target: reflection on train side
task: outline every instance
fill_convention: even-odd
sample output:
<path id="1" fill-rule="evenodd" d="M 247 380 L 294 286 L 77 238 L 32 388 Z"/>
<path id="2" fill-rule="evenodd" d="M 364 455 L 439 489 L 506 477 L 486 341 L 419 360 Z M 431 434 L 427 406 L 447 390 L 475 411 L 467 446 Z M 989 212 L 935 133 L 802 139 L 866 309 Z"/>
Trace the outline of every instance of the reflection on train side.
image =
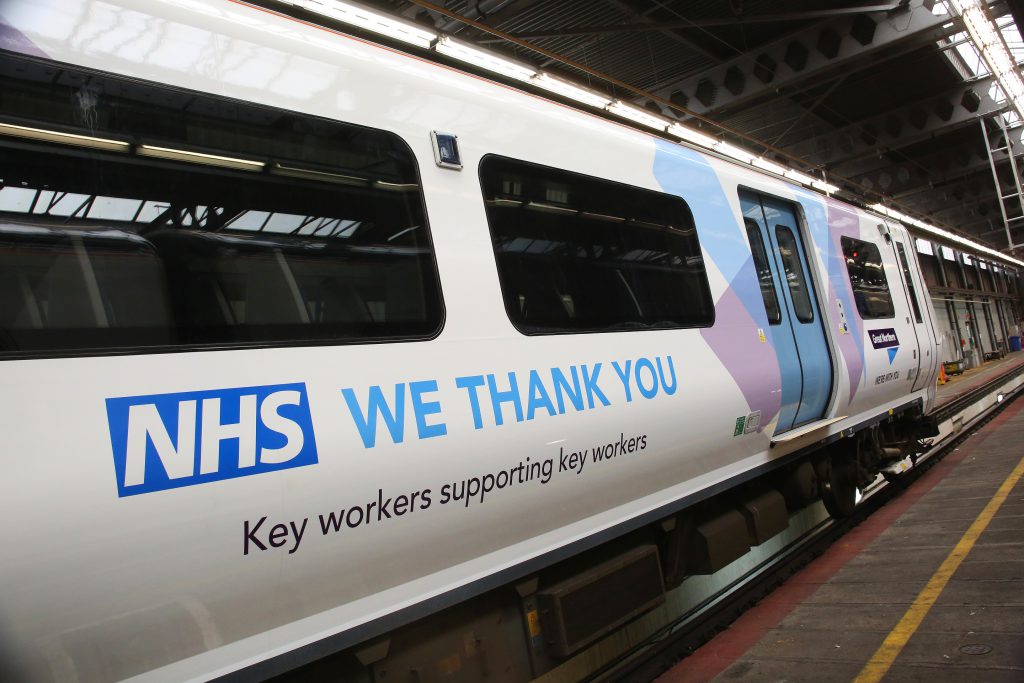
<path id="1" fill-rule="evenodd" d="M 20 222 L 0 223 L 0 329 L 0 347 L 5 351 L 107 348 L 211 343 L 364 339 L 413 331 L 424 319 L 426 305 L 418 294 L 423 259 L 430 259 L 430 251 L 390 234 L 394 241 L 358 238 L 370 231 L 360 222 L 336 221 L 316 234 L 267 234 L 248 229 L 253 219 L 245 212 L 220 232 L 166 227 L 143 236 L 123 229 L 76 229 L 51 224 Z"/>

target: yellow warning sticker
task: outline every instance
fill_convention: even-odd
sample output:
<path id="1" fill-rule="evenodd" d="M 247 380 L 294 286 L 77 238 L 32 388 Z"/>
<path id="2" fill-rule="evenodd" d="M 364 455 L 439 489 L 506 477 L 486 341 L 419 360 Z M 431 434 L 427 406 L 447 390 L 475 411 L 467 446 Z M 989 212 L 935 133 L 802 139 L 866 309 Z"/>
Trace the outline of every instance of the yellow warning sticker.
<path id="1" fill-rule="evenodd" d="M 527 613 L 528 629 L 530 637 L 533 638 L 539 636 L 541 631 L 539 620 L 539 615 L 536 610 L 532 610 Z"/>
<path id="2" fill-rule="evenodd" d="M 459 672 L 462 668 L 462 662 L 459 654 L 455 653 L 447 657 L 437 660 L 436 664 L 438 673 L 444 676 L 450 676 Z"/>
<path id="3" fill-rule="evenodd" d="M 758 337 L 760 342 L 762 343 L 766 343 L 766 335 L 763 329 L 759 328 L 758 329 Z"/>

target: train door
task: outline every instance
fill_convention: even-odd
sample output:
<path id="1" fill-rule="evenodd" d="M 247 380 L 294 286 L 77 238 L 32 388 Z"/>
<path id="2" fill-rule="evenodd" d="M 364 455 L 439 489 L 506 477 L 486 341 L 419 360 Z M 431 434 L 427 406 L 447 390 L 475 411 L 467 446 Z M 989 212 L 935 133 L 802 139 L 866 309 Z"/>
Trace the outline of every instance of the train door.
<path id="1" fill-rule="evenodd" d="M 772 338 L 782 377 L 782 404 L 776 429 L 777 433 L 820 419 L 824 415 L 832 389 L 832 365 L 803 240 L 793 206 L 779 199 L 742 191 L 740 197 L 746 229 L 766 306 Z"/>
<path id="2" fill-rule="evenodd" d="M 900 269 L 901 277 L 913 320 L 912 327 L 914 331 L 916 344 L 914 355 L 917 361 L 916 373 L 913 379 L 912 391 L 916 391 L 925 386 L 937 368 L 937 345 L 935 332 L 930 320 L 930 313 L 920 298 L 920 294 L 926 291 L 921 283 L 918 269 L 911 267 L 910 260 L 914 255 L 907 235 L 901 230 L 892 234 L 892 243 Z"/>

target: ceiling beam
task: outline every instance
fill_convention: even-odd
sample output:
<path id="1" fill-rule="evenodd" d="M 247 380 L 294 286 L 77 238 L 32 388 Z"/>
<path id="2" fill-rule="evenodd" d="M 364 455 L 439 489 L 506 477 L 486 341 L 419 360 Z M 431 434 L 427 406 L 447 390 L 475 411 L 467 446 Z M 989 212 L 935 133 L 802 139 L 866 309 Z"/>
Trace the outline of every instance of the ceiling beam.
<path id="1" fill-rule="evenodd" d="M 949 15 L 935 16 L 931 10 L 935 0 L 909 0 L 905 10 L 890 14 L 879 12 L 845 16 L 821 23 L 734 58 L 715 68 L 663 86 L 654 91 L 659 96 L 676 101 L 695 113 L 703 115 L 805 82 L 813 76 L 819 76 L 853 60 L 867 64 L 879 50 L 902 43 L 924 43 L 936 40 L 956 29 L 942 27 L 951 21 Z"/>
<path id="2" fill-rule="evenodd" d="M 931 190 L 940 190 L 947 189 L 954 184 L 978 175 L 982 176 L 990 187 L 990 191 L 994 188 L 989 163 L 986 157 L 971 156 L 965 164 L 949 164 L 945 173 L 930 173 L 926 175 L 924 182 L 911 182 L 903 181 L 902 177 L 887 188 L 877 187 L 896 201 L 911 200 L 916 196 Z M 1010 158 L 1004 151 L 996 155 L 997 170 L 1003 168 Z M 1008 193 L 1013 188 L 1005 185 L 1002 189 L 1004 194 Z M 1017 154 L 1018 164 L 1024 159 L 1024 155 Z"/>
<path id="3" fill-rule="evenodd" d="M 720 59 L 714 53 L 696 42 L 685 38 L 678 32 L 662 28 L 659 32 L 674 42 L 681 44 L 704 57 L 715 60 Z M 648 16 L 657 6 L 652 7 L 642 14 L 638 12 L 624 0 L 603 0 L 604 4 L 619 10 L 631 17 L 634 21 L 642 23 L 646 20 Z"/>
<path id="4" fill-rule="evenodd" d="M 788 153 L 826 167 L 843 175 L 854 175 L 842 170 L 842 166 L 865 155 L 873 156 L 920 142 L 979 119 L 991 116 L 1008 108 L 1008 101 L 997 102 L 988 95 L 994 80 L 990 77 L 971 82 L 966 82 L 943 92 L 837 129 L 823 135 L 782 146 Z"/>
<path id="5" fill-rule="evenodd" d="M 876 167 L 849 178 L 868 189 L 880 192 L 898 201 L 903 196 L 947 184 L 966 176 L 988 168 L 988 160 L 972 145 L 963 144 L 951 147 L 930 154 L 895 160 L 886 158 L 879 161 Z"/>
<path id="6" fill-rule="evenodd" d="M 615 34 L 630 32 L 655 31 L 731 26 L 739 24 L 754 24 L 803 21 L 876 12 L 885 12 L 897 10 L 903 2 L 891 2 L 883 4 L 758 15 L 747 15 L 740 13 L 723 17 L 647 22 L 635 22 L 596 26 L 565 27 L 560 29 L 532 30 L 511 33 L 518 38 L 528 39 L 582 35 Z"/>
<path id="7" fill-rule="evenodd" d="M 994 207 L 995 215 L 1000 215 L 995 196 L 990 186 L 985 186 L 981 183 L 972 183 L 951 187 L 935 189 L 918 195 L 911 200 L 901 201 L 901 205 L 927 212 L 936 216 L 946 212 L 965 209 L 969 210 L 978 210 L 980 206 Z"/>

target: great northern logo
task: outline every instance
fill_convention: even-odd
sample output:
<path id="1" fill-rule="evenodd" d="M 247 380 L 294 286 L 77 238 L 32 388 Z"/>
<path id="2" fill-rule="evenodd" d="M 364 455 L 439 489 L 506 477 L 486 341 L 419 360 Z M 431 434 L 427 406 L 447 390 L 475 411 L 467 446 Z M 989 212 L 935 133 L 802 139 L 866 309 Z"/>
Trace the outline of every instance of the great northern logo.
<path id="1" fill-rule="evenodd" d="M 875 349 L 887 349 L 890 364 L 892 364 L 898 350 L 899 344 L 898 338 L 893 328 L 888 328 L 877 330 L 870 330 L 868 331 L 872 344 Z"/>

